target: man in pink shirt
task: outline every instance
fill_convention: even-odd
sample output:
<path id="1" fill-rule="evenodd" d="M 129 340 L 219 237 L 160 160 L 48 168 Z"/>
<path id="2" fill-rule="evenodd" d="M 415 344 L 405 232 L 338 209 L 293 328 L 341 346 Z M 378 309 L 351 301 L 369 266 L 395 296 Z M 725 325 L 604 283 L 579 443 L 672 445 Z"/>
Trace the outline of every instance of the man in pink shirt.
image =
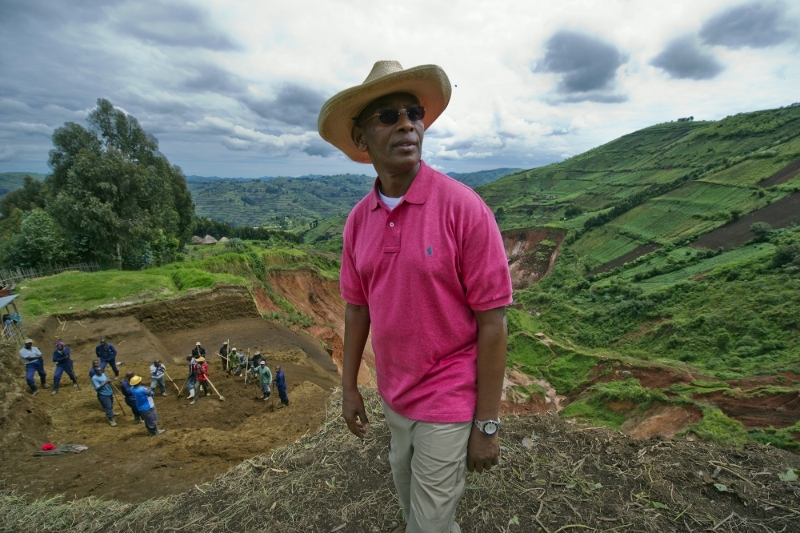
<path id="1" fill-rule="evenodd" d="M 343 375 L 343 415 L 351 431 L 362 439 L 370 427 L 356 380 L 367 336 L 372 329 L 378 387 L 392 439 L 389 461 L 406 523 L 395 532 L 457 533 L 461 530 L 453 518 L 465 486 L 465 470 L 483 472 L 498 463 L 499 410 L 506 356 L 505 306 L 512 302 L 511 282 L 502 240 L 491 211 L 473 190 L 428 167 L 421 159 L 423 132 L 446 109 L 451 91 L 449 80 L 441 68 L 430 64 L 405 70 L 395 61 L 378 61 L 363 84 L 338 93 L 325 103 L 319 117 L 319 134 L 355 161 L 372 164 L 378 174 L 373 191 L 354 207 L 345 225 L 340 287 L 346 306 Z"/>

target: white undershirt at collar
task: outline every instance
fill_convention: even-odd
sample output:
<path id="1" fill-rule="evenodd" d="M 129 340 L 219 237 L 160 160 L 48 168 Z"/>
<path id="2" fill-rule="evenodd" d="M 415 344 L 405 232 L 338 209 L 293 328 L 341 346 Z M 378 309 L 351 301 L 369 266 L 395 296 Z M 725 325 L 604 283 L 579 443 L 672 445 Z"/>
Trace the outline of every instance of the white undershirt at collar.
<path id="1" fill-rule="evenodd" d="M 402 200 L 403 196 L 397 198 L 389 197 L 385 196 L 384 194 L 379 191 L 379 196 L 383 203 L 387 206 L 390 211 L 394 209 Z"/>

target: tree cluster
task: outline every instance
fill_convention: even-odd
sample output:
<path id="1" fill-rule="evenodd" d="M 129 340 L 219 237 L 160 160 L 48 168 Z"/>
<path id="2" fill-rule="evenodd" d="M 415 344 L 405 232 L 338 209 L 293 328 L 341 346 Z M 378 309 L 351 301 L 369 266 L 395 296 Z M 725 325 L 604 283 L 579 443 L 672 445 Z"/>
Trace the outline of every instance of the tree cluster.
<path id="1" fill-rule="evenodd" d="M 201 237 L 206 235 L 210 235 L 216 239 L 224 237 L 248 240 L 256 240 L 278 242 L 299 243 L 300 239 L 296 234 L 287 231 L 248 226 L 236 227 L 226 222 L 204 217 L 197 217 L 194 224 L 194 235 Z"/>
<path id="2" fill-rule="evenodd" d="M 52 171 L 42 183 L 26 177 L 24 186 L 0 200 L 0 263 L 9 266 L 37 266 L 78 261 L 96 261 L 105 265 L 120 264 L 128 268 L 140 268 L 172 262 L 190 237 L 194 220 L 194 206 L 181 169 L 171 164 L 158 150 L 158 141 L 143 130 L 136 118 L 115 107 L 107 100 L 99 99 L 87 118 L 88 128 L 69 122 L 55 131 L 48 162 Z"/>

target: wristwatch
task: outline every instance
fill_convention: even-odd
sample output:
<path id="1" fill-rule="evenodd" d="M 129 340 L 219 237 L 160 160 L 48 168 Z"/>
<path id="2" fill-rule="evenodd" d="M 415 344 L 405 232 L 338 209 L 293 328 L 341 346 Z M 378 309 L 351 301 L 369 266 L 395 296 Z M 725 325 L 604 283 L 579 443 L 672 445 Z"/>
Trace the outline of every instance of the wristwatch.
<path id="1" fill-rule="evenodd" d="M 481 432 L 487 435 L 494 435 L 498 431 L 500 424 L 500 420 L 491 420 L 481 421 L 475 418 L 474 423 L 478 428 Z"/>

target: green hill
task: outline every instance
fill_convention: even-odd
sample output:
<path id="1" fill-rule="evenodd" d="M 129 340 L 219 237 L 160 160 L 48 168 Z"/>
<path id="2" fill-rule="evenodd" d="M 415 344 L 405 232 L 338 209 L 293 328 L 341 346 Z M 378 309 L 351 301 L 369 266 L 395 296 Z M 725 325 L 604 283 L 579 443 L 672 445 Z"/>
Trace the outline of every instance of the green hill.
<path id="1" fill-rule="evenodd" d="M 602 376 L 609 357 L 635 365 L 663 365 L 701 380 L 733 380 L 726 395 L 737 402 L 752 398 L 796 398 L 800 390 L 800 317 L 800 107 L 791 107 L 736 115 L 716 122 L 678 122 L 662 124 L 633 133 L 560 163 L 518 173 L 477 189 L 494 211 L 502 229 L 522 228 L 506 234 L 567 232 L 552 270 L 541 282 L 515 290 L 515 307 L 509 310 L 509 364 L 551 382 L 561 393 L 578 394 L 593 376 Z M 791 433 L 800 429 L 794 406 L 744 417 L 751 439 L 793 447 Z M 564 415 L 610 421 L 616 428 L 624 419 L 606 409 L 609 391 L 594 385 Z M 668 389 L 669 401 L 691 401 L 702 407 L 714 391 L 676 385 Z M 735 380 L 760 379 L 764 378 L 761 392 L 741 392 Z M 555 359 L 530 336 L 542 331 L 553 342 Z M 636 400 L 620 392 L 613 401 Z"/>
<path id="2" fill-rule="evenodd" d="M 45 175 L 36 173 L 26 172 L 6 172 L 4 173 L 0 173 L 0 197 L 4 196 L 10 192 L 19 188 L 22 187 L 25 176 L 30 176 L 35 179 L 40 181 L 44 179 Z"/>
<path id="3" fill-rule="evenodd" d="M 523 227 L 532 225 L 557 226 L 571 230 L 575 252 L 594 268 L 649 243 L 662 244 L 688 242 L 744 214 L 766 206 L 800 188 L 796 173 L 788 173 L 782 182 L 763 187 L 758 184 L 800 159 L 800 105 L 786 108 L 741 114 L 715 122 L 683 121 L 661 124 L 635 132 L 563 162 L 515 174 L 477 189 L 496 213 L 501 228 Z"/>
<path id="4" fill-rule="evenodd" d="M 193 196 L 197 215 L 216 219 L 238 226 L 264 226 L 296 230 L 318 220 L 346 215 L 355 204 L 369 192 L 374 182 L 374 176 L 345 174 L 331 176 L 265 177 L 248 180 L 237 178 L 226 179 L 211 177 L 187 176 L 187 184 Z M 495 169 L 469 173 L 452 173 L 452 177 L 470 186 L 475 186 L 493 181 L 519 169 Z"/>
<path id="5" fill-rule="evenodd" d="M 496 169 L 480 171 L 469 173 L 462 173 L 452 172 L 446 173 L 451 177 L 473 188 L 485 184 L 490 183 L 502 177 L 522 171 L 524 169 L 508 168 L 500 168 Z"/>

